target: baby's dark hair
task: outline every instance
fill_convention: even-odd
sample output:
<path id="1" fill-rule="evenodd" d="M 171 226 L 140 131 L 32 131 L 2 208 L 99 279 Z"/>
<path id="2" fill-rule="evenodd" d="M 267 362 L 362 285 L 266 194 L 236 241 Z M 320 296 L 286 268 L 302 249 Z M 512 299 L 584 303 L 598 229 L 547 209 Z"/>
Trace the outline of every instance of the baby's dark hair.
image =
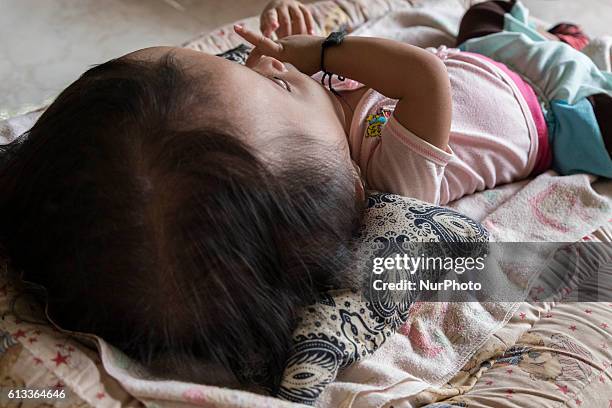
<path id="1" fill-rule="evenodd" d="M 350 262 L 350 242 L 362 210 L 356 199 L 352 170 L 306 135 L 290 135 L 292 143 L 278 135 L 266 148 L 282 152 L 282 162 L 274 162 L 242 141 L 241 132 L 220 112 L 201 122 L 193 112 L 216 109 L 216 94 L 205 86 L 212 78 L 191 75 L 170 54 L 153 63 L 122 57 L 94 67 L 63 91 L 28 132 L 4 148 L 0 160 L 0 240 L 9 253 L 13 267 L 23 272 L 23 279 L 46 287 L 45 303 L 52 320 L 64 329 L 97 334 L 160 376 L 197 382 L 206 376 L 206 362 L 229 367 L 241 382 L 250 383 L 272 373 L 271 384 L 276 383 L 283 367 L 298 309 L 316 300 L 319 291 L 338 286 L 342 270 Z"/>

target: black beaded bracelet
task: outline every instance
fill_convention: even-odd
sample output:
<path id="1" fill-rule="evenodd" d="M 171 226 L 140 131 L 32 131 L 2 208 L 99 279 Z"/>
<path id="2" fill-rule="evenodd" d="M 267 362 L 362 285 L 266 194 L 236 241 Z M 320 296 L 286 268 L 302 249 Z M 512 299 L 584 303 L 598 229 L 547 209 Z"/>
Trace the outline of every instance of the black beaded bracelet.
<path id="1" fill-rule="evenodd" d="M 346 30 L 342 31 L 336 31 L 329 34 L 327 38 L 322 42 L 321 47 L 321 59 L 320 57 L 321 65 L 320 69 L 323 73 L 321 80 L 321 84 L 325 86 L 325 78 L 328 77 L 328 87 L 332 93 L 337 94 L 337 92 L 333 89 L 331 81 L 334 74 L 326 70 L 325 65 L 325 50 L 332 46 L 337 46 L 341 44 L 347 34 Z M 340 81 L 344 81 L 346 79 L 344 77 L 337 75 L 337 77 Z"/>

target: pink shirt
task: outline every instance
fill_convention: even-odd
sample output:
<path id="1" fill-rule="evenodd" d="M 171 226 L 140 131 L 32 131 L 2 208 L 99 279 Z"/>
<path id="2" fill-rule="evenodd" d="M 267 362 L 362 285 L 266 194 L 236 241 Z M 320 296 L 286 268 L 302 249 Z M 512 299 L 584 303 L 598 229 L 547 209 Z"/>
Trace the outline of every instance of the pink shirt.
<path id="1" fill-rule="evenodd" d="M 477 55 L 441 47 L 437 50 L 431 49 L 446 65 L 452 87 L 452 121 L 448 150 L 442 150 L 428 143 L 400 124 L 392 114 L 397 101 L 387 98 L 371 89 L 366 92 L 356 107 L 350 130 L 349 141 L 352 158 L 360 167 L 368 188 L 416 198 L 435 204 L 444 204 L 472 193 L 528 177 L 535 166 L 538 149 L 538 128 L 529 107 L 533 108 L 534 100 L 527 101 L 531 94 L 523 94 L 517 85 L 528 87 L 518 76 L 513 80 L 507 71 L 492 61 Z"/>

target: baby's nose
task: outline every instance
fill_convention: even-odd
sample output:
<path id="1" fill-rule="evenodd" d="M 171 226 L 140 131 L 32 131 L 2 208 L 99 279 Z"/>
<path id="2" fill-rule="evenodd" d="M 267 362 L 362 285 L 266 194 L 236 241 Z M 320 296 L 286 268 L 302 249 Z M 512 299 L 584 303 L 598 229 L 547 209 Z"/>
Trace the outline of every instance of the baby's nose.
<path id="1" fill-rule="evenodd" d="M 258 62 L 257 67 L 261 69 L 268 71 L 277 72 L 286 72 L 288 71 L 284 64 L 280 61 L 272 57 L 268 56 L 262 56 Z"/>

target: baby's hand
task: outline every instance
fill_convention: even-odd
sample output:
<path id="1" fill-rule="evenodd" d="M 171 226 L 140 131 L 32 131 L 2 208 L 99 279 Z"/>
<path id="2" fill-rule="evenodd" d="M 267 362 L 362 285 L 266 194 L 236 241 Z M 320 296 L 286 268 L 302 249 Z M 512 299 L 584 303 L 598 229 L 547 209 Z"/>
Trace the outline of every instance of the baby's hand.
<path id="1" fill-rule="evenodd" d="M 246 65 L 252 67 L 263 54 L 277 59 L 280 61 L 290 63 L 303 73 L 311 76 L 320 70 L 320 65 L 321 45 L 324 39 L 323 37 L 307 35 L 293 35 L 282 39 L 278 41 L 274 41 L 261 34 L 251 31 L 240 25 L 234 25 L 235 32 L 255 47 L 247 60 Z"/>
<path id="2" fill-rule="evenodd" d="M 264 36 L 269 37 L 275 32 L 280 39 L 291 35 L 302 34 L 314 34 L 315 24 L 312 15 L 306 6 L 295 0 L 272 0 L 264 9 L 260 17 L 260 29 Z"/>

